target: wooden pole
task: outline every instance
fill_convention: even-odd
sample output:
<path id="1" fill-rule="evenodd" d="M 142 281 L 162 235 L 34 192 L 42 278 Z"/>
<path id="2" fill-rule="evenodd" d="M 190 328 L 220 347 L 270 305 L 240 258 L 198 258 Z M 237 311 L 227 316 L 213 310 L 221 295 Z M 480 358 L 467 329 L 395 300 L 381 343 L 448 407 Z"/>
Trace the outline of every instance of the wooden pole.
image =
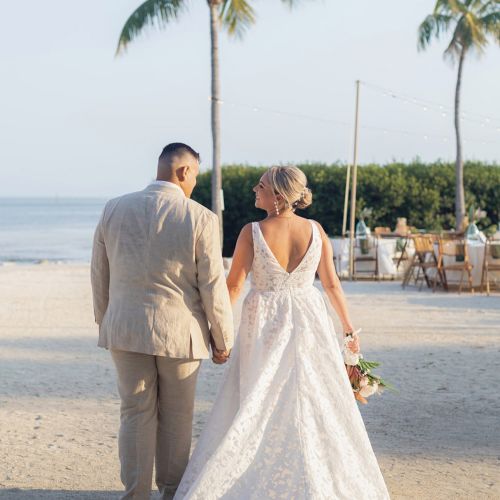
<path id="1" fill-rule="evenodd" d="M 345 188 L 344 207 L 343 215 L 342 232 L 342 237 L 346 237 L 347 227 L 347 216 L 349 196 L 349 189 L 351 170 L 351 165 L 349 161 L 347 165 L 346 178 Z"/>
<path id="2" fill-rule="evenodd" d="M 354 258 L 355 218 L 356 206 L 357 171 L 358 142 L 359 106 L 360 80 L 356 80 L 356 93 L 355 116 L 354 143 L 352 177 L 351 197 L 350 218 L 349 250 L 349 279 L 353 280 Z"/>
<path id="3" fill-rule="evenodd" d="M 219 11 L 221 0 L 209 0 L 210 18 L 211 50 L 211 120 L 212 142 L 212 174 L 211 183 L 212 211 L 218 216 L 219 222 L 219 231 L 221 242 L 221 247 L 223 247 L 223 218 L 221 206 L 222 202 L 221 192 L 222 188 L 221 153 L 220 139 L 221 135 L 220 130 L 220 80 L 219 57 L 219 44 L 220 16 Z"/>

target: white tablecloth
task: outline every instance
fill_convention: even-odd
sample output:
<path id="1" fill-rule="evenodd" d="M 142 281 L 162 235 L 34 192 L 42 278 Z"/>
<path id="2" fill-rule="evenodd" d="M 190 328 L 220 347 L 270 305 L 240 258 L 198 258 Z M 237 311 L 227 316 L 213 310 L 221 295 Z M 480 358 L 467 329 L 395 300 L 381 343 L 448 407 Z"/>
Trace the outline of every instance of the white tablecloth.
<path id="1" fill-rule="evenodd" d="M 394 259 L 399 256 L 397 252 L 397 242 L 399 238 L 378 238 L 378 271 L 379 277 L 395 277 L 404 273 L 405 266 L 401 265 L 398 271 L 396 267 L 397 261 L 395 263 Z M 335 258 L 337 272 L 340 276 L 344 276 L 348 275 L 349 267 L 349 238 L 330 238 Z M 374 269 L 374 262 L 358 262 L 355 267 L 361 271 L 366 271 Z M 412 249 L 408 247 L 407 250 L 411 256 L 413 253 Z M 358 248 L 354 256 L 360 255 Z"/>

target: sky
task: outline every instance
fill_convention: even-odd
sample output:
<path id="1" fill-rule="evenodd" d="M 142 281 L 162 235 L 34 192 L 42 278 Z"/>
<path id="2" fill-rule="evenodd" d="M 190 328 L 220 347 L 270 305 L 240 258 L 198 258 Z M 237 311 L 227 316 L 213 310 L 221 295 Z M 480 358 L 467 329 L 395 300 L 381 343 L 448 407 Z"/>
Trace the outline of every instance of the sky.
<path id="1" fill-rule="evenodd" d="M 140 0 L 48 0 L 2 3 L 3 26 L 0 35 L 0 196 L 52 197 L 75 196 L 108 197 L 143 188 L 155 175 L 157 156 L 166 143 L 182 140 L 201 152 L 203 169 L 211 169 L 209 16 L 206 0 L 190 0 L 181 18 L 163 30 L 152 29 L 131 44 L 124 56 L 114 57 L 119 33 L 128 16 L 140 4 Z M 355 81 L 361 79 L 359 155 L 360 163 L 421 160 L 453 161 L 455 152 L 452 110 L 457 68 L 442 59 L 445 41 L 434 43 L 425 53 L 417 50 L 417 26 L 433 8 L 434 0 L 351 0 L 304 0 L 292 10 L 278 0 L 255 0 L 257 22 L 240 41 L 222 34 L 220 44 L 222 100 L 222 162 L 261 165 L 284 163 L 352 161 Z M 500 162 L 500 47 L 491 44 L 482 58 L 470 57 L 465 61 L 462 90 L 464 158 Z"/>

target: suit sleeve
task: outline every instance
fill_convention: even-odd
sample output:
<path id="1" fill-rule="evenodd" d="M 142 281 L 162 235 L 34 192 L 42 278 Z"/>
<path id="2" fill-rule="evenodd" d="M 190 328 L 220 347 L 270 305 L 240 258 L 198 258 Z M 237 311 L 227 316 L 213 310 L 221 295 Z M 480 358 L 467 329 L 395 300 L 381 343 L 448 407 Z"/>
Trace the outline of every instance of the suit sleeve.
<path id="1" fill-rule="evenodd" d="M 210 214 L 208 220 L 204 220 L 201 232 L 196 242 L 195 251 L 198 286 L 204 309 L 211 326 L 211 335 L 217 349 L 228 350 L 232 348 L 234 341 L 234 333 L 232 309 L 226 283 L 221 252 L 218 220 L 217 216 Z"/>
<path id="2" fill-rule="evenodd" d="M 103 233 L 103 226 L 104 212 L 98 224 L 94 235 L 91 265 L 91 283 L 92 287 L 95 322 L 100 325 L 102 321 L 108 305 L 109 299 L 109 290 L 110 274 L 109 263 Z"/>

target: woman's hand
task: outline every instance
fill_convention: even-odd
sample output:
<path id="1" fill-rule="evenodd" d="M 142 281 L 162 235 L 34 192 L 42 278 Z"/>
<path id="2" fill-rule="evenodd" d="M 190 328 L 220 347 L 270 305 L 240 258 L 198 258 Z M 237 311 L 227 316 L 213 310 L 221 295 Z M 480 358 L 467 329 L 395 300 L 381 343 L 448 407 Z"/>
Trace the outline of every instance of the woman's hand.
<path id="1" fill-rule="evenodd" d="M 354 353 L 359 353 L 360 351 L 359 335 L 355 332 L 349 331 L 351 332 L 344 332 L 345 337 L 346 336 L 350 335 L 352 336 L 352 340 L 351 341 L 347 343 L 347 347 L 350 351 Z"/>
<path id="2" fill-rule="evenodd" d="M 230 356 L 230 351 L 221 350 L 215 349 L 213 352 L 212 361 L 216 364 L 223 364 L 227 362 Z"/>

